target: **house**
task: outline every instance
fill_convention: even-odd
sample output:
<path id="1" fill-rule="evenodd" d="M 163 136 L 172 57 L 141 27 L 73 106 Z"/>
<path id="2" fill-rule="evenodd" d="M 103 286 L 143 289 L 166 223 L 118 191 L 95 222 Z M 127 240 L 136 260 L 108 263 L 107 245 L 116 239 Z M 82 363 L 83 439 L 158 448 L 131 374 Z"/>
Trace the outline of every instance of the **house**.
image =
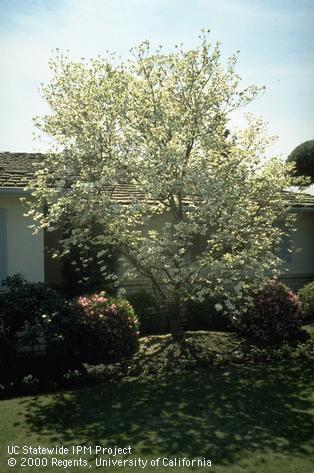
<path id="1" fill-rule="evenodd" d="M 30 193 L 24 190 L 34 173 L 34 162 L 41 159 L 41 154 L 1 152 L 0 157 L 0 280 L 15 273 L 20 272 L 30 281 L 41 281 L 56 285 L 62 284 L 62 270 L 60 262 L 52 258 L 48 250 L 58 245 L 58 233 L 42 231 L 34 235 L 29 227 L 32 223 L 30 218 L 23 216 L 26 212 L 20 197 L 32 198 Z M 293 207 L 293 211 L 297 213 L 297 230 L 292 236 L 292 244 L 301 250 L 288 255 L 287 249 L 283 248 L 283 254 L 286 258 L 284 265 L 286 272 L 282 279 L 288 286 L 295 290 L 307 283 L 314 280 L 314 196 L 309 195 Z M 121 184 L 121 188 L 116 190 L 116 198 L 127 202 L 130 191 L 129 186 Z M 134 283 L 125 281 L 124 286 L 134 287 Z"/>
<path id="2" fill-rule="evenodd" d="M 21 197 L 31 198 L 29 192 L 23 191 L 35 173 L 33 163 L 40 158 L 40 154 L 2 152 L 0 156 L 0 280 L 18 272 L 22 273 L 27 280 L 34 282 L 45 282 L 56 283 L 61 282 L 61 271 L 58 263 L 50 257 L 45 249 L 53 245 L 52 235 L 47 232 L 40 231 L 38 234 L 34 235 L 29 227 L 32 223 L 31 219 L 24 216 L 26 210 L 21 201 Z"/>

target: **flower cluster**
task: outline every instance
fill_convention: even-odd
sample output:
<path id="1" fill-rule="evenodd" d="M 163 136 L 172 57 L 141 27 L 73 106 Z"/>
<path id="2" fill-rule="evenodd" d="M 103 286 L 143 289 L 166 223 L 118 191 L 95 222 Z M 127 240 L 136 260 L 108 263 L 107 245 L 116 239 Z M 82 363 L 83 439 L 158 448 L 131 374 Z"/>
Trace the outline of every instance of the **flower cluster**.
<path id="1" fill-rule="evenodd" d="M 80 370 L 76 369 L 74 370 L 70 370 L 63 374 L 62 377 L 62 381 L 68 385 L 73 386 L 71 385 L 80 384 L 84 379 L 84 375 Z"/>
<path id="2" fill-rule="evenodd" d="M 22 379 L 22 383 L 25 385 L 37 385 L 39 383 L 39 379 L 35 377 L 34 378 L 32 374 L 29 374 Z"/>
<path id="3" fill-rule="evenodd" d="M 76 302 L 82 318 L 82 322 L 84 329 L 82 332 L 81 348 L 85 362 L 94 363 L 101 363 L 117 361 L 130 356 L 135 352 L 138 347 L 138 322 L 132 307 L 126 300 L 108 297 L 104 292 L 102 292 L 89 296 L 79 297 Z"/>
<path id="4" fill-rule="evenodd" d="M 91 297 L 82 296 L 77 299 L 78 302 L 81 306 L 86 307 L 93 303 L 101 303 L 109 301 L 107 300 L 109 299 L 105 297 L 105 291 L 101 291 L 100 293 L 89 296 Z"/>
<path id="5" fill-rule="evenodd" d="M 102 310 L 104 313 L 99 314 L 99 318 L 103 318 L 107 315 L 118 315 L 118 307 L 114 302 L 110 303 L 109 299 L 105 296 L 105 292 L 103 291 L 93 295 L 89 297 L 84 296 L 78 297 L 77 301 L 80 306 L 86 310 L 86 315 L 94 316 L 98 312 Z"/>
<path id="6" fill-rule="evenodd" d="M 274 343 L 284 341 L 291 341 L 300 338 L 302 332 L 301 305 L 298 296 L 291 291 L 284 285 L 275 280 L 270 280 L 264 288 L 255 296 L 252 308 L 242 315 L 239 321 L 237 327 L 240 332 L 266 343 Z"/>

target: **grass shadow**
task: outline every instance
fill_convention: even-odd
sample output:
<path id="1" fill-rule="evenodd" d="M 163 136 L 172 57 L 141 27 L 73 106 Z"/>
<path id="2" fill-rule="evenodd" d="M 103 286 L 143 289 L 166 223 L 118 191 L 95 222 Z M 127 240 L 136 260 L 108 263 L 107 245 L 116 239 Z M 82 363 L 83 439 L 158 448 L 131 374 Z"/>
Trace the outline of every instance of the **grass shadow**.
<path id="1" fill-rule="evenodd" d="M 132 445 L 134 455 L 185 456 L 192 458 L 200 456 L 214 459 L 215 464 L 227 465 L 235 462 L 245 454 L 256 452 L 288 453 L 294 455 L 310 455 L 310 445 L 314 425 L 309 411 L 310 407 L 311 381 L 313 377 L 313 369 L 310 364 L 296 365 L 280 363 L 274 366 L 257 365 L 247 366 L 237 366 L 209 371 L 199 370 L 180 375 L 168 375 L 160 379 L 152 379 L 125 381 L 115 385 L 107 384 L 60 394 L 19 400 L 31 432 L 49 436 L 51 441 L 65 444 Z"/>

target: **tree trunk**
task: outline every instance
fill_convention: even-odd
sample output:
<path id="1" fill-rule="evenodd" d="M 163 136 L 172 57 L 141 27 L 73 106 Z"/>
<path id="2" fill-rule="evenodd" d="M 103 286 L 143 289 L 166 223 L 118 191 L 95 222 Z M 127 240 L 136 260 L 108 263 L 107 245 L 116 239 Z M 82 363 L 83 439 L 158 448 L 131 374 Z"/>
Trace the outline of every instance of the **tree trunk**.
<path id="1" fill-rule="evenodd" d="M 183 342 L 185 339 L 185 333 L 182 326 L 181 313 L 182 315 L 182 305 L 178 303 L 171 303 L 169 312 L 170 318 L 170 326 L 171 334 L 173 338 L 176 342 Z"/>
<path id="2" fill-rule="evenodd" d="M 174 341 L 179 344 L 182 357 L 183 356 L 195 360 L 199 362 L 204 362 L 199 355 L 199 351 L 191 341 L 186 340 L 186 334 L 182 326 L 182 316 L 184 308 L 183 304 L 177 303 L 172 303 L 169 308 L 170 320 L 170 324 L 171 334 Z"/>

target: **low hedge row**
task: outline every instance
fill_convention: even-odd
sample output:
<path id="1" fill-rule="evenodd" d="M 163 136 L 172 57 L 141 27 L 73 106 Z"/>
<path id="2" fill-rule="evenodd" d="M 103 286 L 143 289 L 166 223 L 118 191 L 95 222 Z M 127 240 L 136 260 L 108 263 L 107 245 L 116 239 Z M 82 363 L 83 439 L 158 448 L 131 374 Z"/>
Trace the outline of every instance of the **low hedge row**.
<path id="1" fill-rule="evenodd" d="M 131 357 L 138 348 L 138 334 L 147 335 L 169 332 L 169 323 L 166 308 L 157 302 L 152 295 L 144 292 L 129 295 L 128 300 L 109 297 L 105 292 L 67 300 L 55 290 L 43 284 L 26 282 L 21 276 L 16 275 L 6 281 L 7 291 L 0 293 L 0 321 L 3 329 L 0 335 L 0 382 L 19 379 L 32 374 L 36 380 L 38 377 L 61 378 L 65 373 L 83 369 L 83 363 L 116 363 Z M 263 290 L 256 294 L 251 308 L 234 323 L 231 318 L 215 311 L 215 300 L 208 300 L 202 303 L 190 302 L 186 304 L 183 320 L 185 330 L 236 330 L 247 337 L 265 345 L 271 345 L 305 340 L 306 335 L 302 328 L 302 322 L 313 316 L 314 282 L 299 291 L 299 297 L 282 284 L 275 281 L 269 281 Z M 45 340 L 46 351 L 44 356 L 19 356 L 18 346 L 23 345 L 31 348 L 37 345 L 40 338 Z"/>
<path id="2" fill-rule="evenodd" d="M 6 280 L 7 290 L 0 294 L 0 319 L 3 329 L 0 335 L 0 379 L 15 379 L 31 372 L 35 377 L 40 374 L 42 378 L 46 374 L 52 378 L 59 377 L 70 369 L 81 368 L 83 363 L 107 363 L 116 362 L 132 356 L 138 348 L 138 321 L 131 305 L 125 300 L 108 297 L 104 292 L 67 301 L 56 291 L 43 284 L 29 283 L 19 276 Z M 36 354 L 33 349 L 43 340 L 45 344 L 45 356 Z M 28 356 L 22 355 L 21 351 L 23 347 L 28 350 Z"/>
<path id="3" fill-rule="evenodd" d="M 128 294 L 127 298 L 134 309 L 139 321 L 140 331 L 140 335 L 152 335 L 169 333 L 170 329 L 169 318 L 166 306 L 158 302 L 154 296 L 150 293 L 145 291 L 139 291 L 139 292 Z M 230 320 L 228 316 L 222 314 L 215 309 L 216 300 L 212 299 L 208 299 L 203 302 L 199 302 L 191 301 L 187 302 L 184 308 L 182 319 L 183 328 L 187 331 L 203 330 L 224 331 L 230 330 L 231 326 Z"/>
<path id="4" fill-rule="evenodd" d="M 182 323 L 185 330 L 202 330 L 225 331 L 235 330 L 246 336 L 267 344 L 281 343 L 287 341 L 303 339 L 305 335 L 301 325 L 314 319 L 314 282 L 307 285 L 299 291 L 297 296 L 286 286 L 276 280 L 269 280 L 261 291 L 254 295 L 252 306 L 247 310 L 242 312 L 240 317 L 234 320 L 231 314 L 215 310 L 218 302 L 223 306 L 223 301 L 210 298 L 201 303 L 193 301 L 186 302 Z M 157 302 L 153 295 L 143 291 L 128 295 L 128 299 L 133 307 L 138 317 L 140 325 L 140 334 L 145 335 L 168 333 L 170 328 L 166 307 Z"/>

